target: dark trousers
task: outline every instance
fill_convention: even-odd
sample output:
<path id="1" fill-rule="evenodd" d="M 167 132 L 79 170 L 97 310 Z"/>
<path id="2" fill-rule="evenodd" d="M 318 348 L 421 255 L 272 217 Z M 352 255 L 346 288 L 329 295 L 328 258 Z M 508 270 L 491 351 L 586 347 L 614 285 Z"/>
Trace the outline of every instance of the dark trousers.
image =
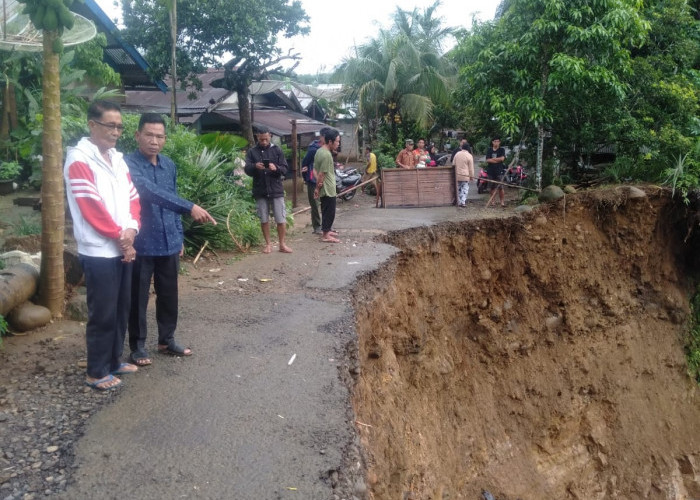
<path id="1" fill-rule="evenodd" d="M 322 219 L 322 230 L 325 234 L 330 231 L 333 225 L 335 217 L 336 211 L 336 197 L 324 196 L 320 198 L 321 205 Z"/>
<path id="2" fill-rule="evenodd" d="M 129 346 L 132 352 L 144 348 L 147 334 L 147 310 L 150 292 L 151 278 L 153 280 L 156 297 L 156 320 L 158 331 L 158 344 L 166 345 L 174 338 L 178 317 L 178 288 L 179 254 L 165 256 L 137 256 L 134 264 L 132 284 L 132 301 L 128 324 L 129 336 Z"/>
<path id="3" fill-rule="evenodd" d="M 122 257 L 108 258 L 79 255 L 79 258 L 84 272 L 87 295 L 88 320 L 86 327 L 87 362 L 87 375 L 92 378 L 101 378 L 118 369 L 123 348 L 129 313 L 131 288 L 132 264 L 122 263 Z"/>
<path id="4" fill-rule="evenodd" d="M 314 230 L 321 228 L 321 215 L 319 211 L 319 202 L 314 196 L 315 184 L 307 184 L 307 193 L 308 199 L 311 209 L 311 218 L 312 226 Z"/>

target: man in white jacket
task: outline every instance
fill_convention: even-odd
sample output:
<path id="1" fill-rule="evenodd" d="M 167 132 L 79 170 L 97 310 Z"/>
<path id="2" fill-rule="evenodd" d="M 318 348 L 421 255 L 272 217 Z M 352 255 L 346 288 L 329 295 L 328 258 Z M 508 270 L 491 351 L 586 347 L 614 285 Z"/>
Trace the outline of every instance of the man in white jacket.
<path id="1" fill-rule="evenodd" d="M 87 117 L 91 136 L 82 138 L 76 146 L 68 149 L 64 170 L 68 203 L 70 208 L 80 261 L 84 271 L 87 294 L 88 320 L 86 327 L 87 359 L 86 384 L 95 389 L 105 391 L 119 386 L 122 381 L 116 376 L 137 371 L 136 365 L 120 362 L 129 313 L 132 269 L 135 253 L 133 242 L 140 226 L 140 206 L 138 193 L 131 181 L 129 170 L 121 154 L 114 149 L 123 129 L 120 105 L 107 101 L 95 101 L 89 107 Z"/>

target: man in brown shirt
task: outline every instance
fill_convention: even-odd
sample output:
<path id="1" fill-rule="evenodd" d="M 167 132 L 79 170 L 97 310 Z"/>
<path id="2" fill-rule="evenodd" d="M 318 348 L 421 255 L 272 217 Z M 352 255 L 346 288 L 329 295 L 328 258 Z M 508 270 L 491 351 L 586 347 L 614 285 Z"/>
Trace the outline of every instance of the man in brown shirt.
<path id="1" fill-rule="evenodd" d="M 414 168 L 417 162 L 417 158 L 413 155 L 413 148 L 414 144 L 412 139 L 407 139 L 405 142 L 405 148 L 400 151 L 396 159 L 396 163 L 398 167 L 408 169 Z"/>

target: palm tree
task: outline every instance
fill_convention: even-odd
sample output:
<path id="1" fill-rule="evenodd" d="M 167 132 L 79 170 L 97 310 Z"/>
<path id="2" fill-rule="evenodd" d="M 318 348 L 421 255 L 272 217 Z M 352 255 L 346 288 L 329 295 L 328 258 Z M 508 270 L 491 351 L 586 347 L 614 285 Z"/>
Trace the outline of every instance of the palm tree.
<path id="1" fill-rule="evenodd" d="M 443 102 L 448 98 L 455 73 L 441 53 L 442 43 L 452 32 L 452 28 L 439 28 L 439 21 L 433 18 L 435 8 L 439 5 L 438 1 L 421 13 L 416 10 L 410 12 L 397 8 L 394 18 L 394 25 L 390 30 L 380 29 L 378 37 L 355 49 L 357 55 L 344 61 L 333 77 L 345 84 L 347 91 L 346 99 L 358 102 L 358 113 L 368 132 L 370 143 L 376 137 L 377 129 L 380 124 L 388 128 L 391 142 L 396 145 L 398 138 L 398 127 L 406 122 L 413 123 L 422 128 L 428 128 L 433 118 L 433 108 L 436 103 Z"/>

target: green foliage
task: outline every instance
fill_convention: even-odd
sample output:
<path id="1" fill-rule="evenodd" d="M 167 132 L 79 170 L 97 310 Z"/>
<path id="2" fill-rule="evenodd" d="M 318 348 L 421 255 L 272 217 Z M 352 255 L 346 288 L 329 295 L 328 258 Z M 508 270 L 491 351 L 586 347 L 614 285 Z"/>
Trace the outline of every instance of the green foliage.
<path id="1" fill-rule="evenodd" d="M 229 225 L 232 233 L 235 235 L 238 242 L 242 247 L 246 248 L 259 245 L 262 241 L 262 233 L 260 227 L 260 221 L 256 213 L 255 204 L 250 201 L 250 195 L 248 199 L 242 198 L 236 198 L 231 206 L 229 213 Z"/>
<path id="2" fill-rule="evenodd" d="M 90 81 L 102 86 L 112 86 L 119 87 L 121 84 L 121 77 L 114 69 L 102 60 L 104 48 L 107 46 L 106 36 L 102 33 L 98 33 L 93 39 L 87 42 L 74 46 L 75 56 L 74 64 L 76 68 L 82 68 L 85 72 L 85 77 Z"/>
<path id="3" fill-rule="evenodd" d="M 240 179 L 232 174 L 234 161 L 240 157 L 241 153 L 235 146 L 233 136 L 210 134 L 204 142 L 192 131 L 181 125 L 173 125 L 169 123 L 167 129 L 167 139 L 163 149 L 163 154 L 171 158 L 178 167 L 177 183 L 179 195 L 206 209 L 217 221 L 217 225 L 197 223 L 187 216 L 183 217 L 183 224 L 186 254 L 195 255 L 207 241 L 209 249 L 218 250 L 234 250 L 236 246 L 227 228 L 226 222 L 228 217 L 231 231 L 239 244 L 258 244 L 261 236 L 259 222 L 255 215 L 255 206 L 251 195 L 250 178 Z M 123 118 L 124 130 L 118 146 L 121 151 L 129 152 L 137 149 L 134 133 L 138 128 L 139 115 L 124 113 Z M 225 152 L 216 148 L 210 149 L 206 144 L 222 144 L 229 149 Z"/>
<path id="4" fill-rule="evenodd" d="M 219 132 L 214 132 L 200 135 L 199 140 L 203 145 L 210 149 L 217 149 L 224 152 L 228 152 L 240 150 L 246 148 L 248 145 L 248 141 L 241 136 Z"/>
<path id="5" fill-rule="evenodd" d="M 4 162 L 0 162 L 0 180 L 14 180 L 21 174 L 22 170 L 22 166 L 16 161 L 8 161 Z"/>
<path id="6" fill-rule="evenodd" d="M 41 221 L 35 218 L 27 217 L 22 216 L 19 223 L 12 225 L 13 229 L 13 233 L 18 236 L 38 235 L 41 234 Z"/>
<path id="7" fill-rule="evenodd" d="M 685 344 L 685 351 L 688 364 L 688 373 L 696 382 L 700 383 L 700 286 L 696 291 L 695 295 L 691 299 L 691 318 L 688 332 Z"/>
<path id="8" fill-rule="evenodd" d="M 282 61 L 299 59 L 299 55 L 283 54 L 278 43 L 278 38 L 308 33 L 307 17 L 300 0 L 268 0 L 264 2 L 213 0 L 195 0 L 177 3 L 176 63 L 178 79 L 183 89 L 189 86 L 202 88 L 196 74 L 204 72 L 207 67 L 220 67 L 224 55 L 232 58 L 224 65 L 225 77 L 216 85 L 238 92 L 239 96 L 248 96 L 250 84 L 262 74 L 274 72 L 283 72 Z M 171 30 L 163 28 L 170 24 L 168 2 L 132 0 L 124 0 L 123 4 L 123 19 L 126 29 L 122 31 L 126 40 L 142 50 L 156 77 L 162 78 L 171 73 Z M 244 130 L 246 137 L 253 132 Z M 250 116 L 246 116 L 242 122 L 250 120 Z"/>
<path id="9" fill-rule="evenodd" d="M 9 333 L 9 328 L 8 324 L 6 320 L 2 314 L 0 314 L 0 348 L 2 345 L 2 337 L 7 336 Z"/>
<path id="10" fill-rule="evenodd" d="M 356 56 L 343 62 L 334 75 L 334 80 L 345 84 L 348 101 L 359 102 L 359 118 L 369 125 L 369 142 L 373 144 L 387 142 L 397 147 L 401 137 L 429 136 L 434 122 L 434 110 L 436 106 L 448 107 L 454 82 L 455 71 L 448 58 L 443 56 L 441 45 L 454 29 L 441 27 L 441 20 L 434 17 L 438 1 L 421 12 L 417 10 L 406 11 L 397 6 L 393 25 L 389 30 L 380 29 L 378 36 L 356 49 Z M 385 142 L 380 137 L 382 132 L 389 137 Z"/>
<path id="11" fill-rule="evenodd" d="M 679 191 L 684 203 L 689 204 L 688 194 L 693 190 L 697 190 L 700 185 L 700 140 L 699 138 L 693 151 L 677 157 L 675 165 L 665 170 L 664 175 L 664 184 L 671 186 L 673 196 Z"/>
<path id="12" fill-rule="evenodd" d="M 9 137 L 0 138 L 0 145 L 6 152 L 7 157 L 29 164 L 32 168 L 31 182 L 38 186 L 41 181 L 41 165 L 39 158 L 42 152 L 43 123 L 42 96 L 42 72 L 41 55 L 36 53 L 0 51 L 0 84 L 13 84 L 15 105 L 17 109 L 18 125 L 10 131 Z M 96 46 L 86 52 L 83 47 L 91 42 L 73 50 L 64 52 L 59 59 L 59 66 L 61 86 L 61 129 L 64 151 L 67 146 L 75 144 L 79 138 L 88 134 L 86 114 L 88 104 L 83 96 L 87 93 L 86 75 L 90 76 L 91 83 L 97 85 L 115 82 L 115 73 L 105 70 L 106 65 L 102 61 L 102 47 Z M 94 98 L 107 98 L 120 96 L 119 91 L 108 91 L 103 87 L 94 93 Z M 0 103 L 4 107 L 10 103 Z"/>
<path id="13" fill-rule="evenodd" d="M 396 168 L 395 156 L 391 156 L 383 153 L 377 153 L 377 166 L 379 170 L 386 169 Z"/>
<path id="14" fill-rule="evenodd" d="M 649 26 L 640 14 L 639 5 L 628 2 L 590 2 L 586 0 L 571 0 L 565 4 L 559 0 L 514 0 L 503 4 L 502 16 L 493 22 L 475 26 L 456 49 L 454 57 L 463 64 L 460 73 L 460 87 L 457 93 L 459 103 L 472 106 L 485 132 L 498 132 L 510 137 L 542 135 L 545 129 L 554 131 L 552 139 L 563 150 L 584 150 L 609 142 L 611 125 L 619 118 L 625 97 L 626 85 L 624 78 L 631 73 L 631 50 L 640 45 Z M 540 147 L 537 158 L 542 159 L 545 151 Z"/>

